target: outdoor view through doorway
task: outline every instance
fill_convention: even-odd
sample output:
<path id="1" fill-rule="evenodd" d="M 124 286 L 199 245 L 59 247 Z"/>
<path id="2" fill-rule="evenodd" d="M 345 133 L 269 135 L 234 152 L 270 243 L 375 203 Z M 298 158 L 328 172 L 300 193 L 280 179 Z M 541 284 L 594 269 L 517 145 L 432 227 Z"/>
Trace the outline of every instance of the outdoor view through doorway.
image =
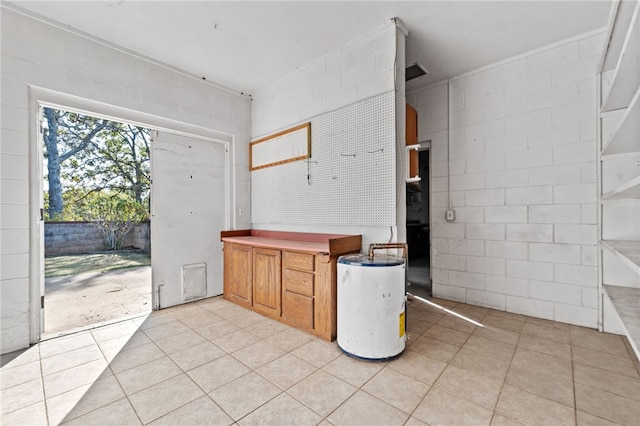
<path id="1" fill-rule="evenodd" d="M 408 273 L 409 291 L 420 296 L 431 296 L 432 292 L 430 265 L 430 217 L 429 213 L 430 149 L 421 149 L 418 158 L 419 181 L 407 183 L 406 187 L 407 191 L 407 214 L 406 221 L 409 264 Z"/>
<path id="2" fill-rule="evenodd" d="M 150 156 L 151 130 L 133 125 L 97 118 L 73 112 L 44 107 L 41 119 L 43 138 L 44 168 L 43 173 L 45 236 L 45 276 L 43 336 L 60 335 L 79 328 L 91 326 L 152 311 L 149 207 L 150 203 Z"/>

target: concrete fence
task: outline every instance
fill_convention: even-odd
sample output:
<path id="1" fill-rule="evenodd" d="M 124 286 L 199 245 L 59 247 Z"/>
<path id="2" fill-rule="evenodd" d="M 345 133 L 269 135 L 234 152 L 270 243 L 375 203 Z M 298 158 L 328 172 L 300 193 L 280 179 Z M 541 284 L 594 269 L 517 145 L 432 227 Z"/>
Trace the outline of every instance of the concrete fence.
<path id="1" fill-rule="evenodd" d="M 101 231 L 89 222 L 46 222 L 44 231 L 45 237 L 45 256 L 61 255 L 66 254 L 79 254 L 103 250 L 107 250 Z M 150 251 L 150 223 L 147 221 L 138 225 L 126 235 L 122 245 L 123 248 L 132 247 L 146 251 Z"/>

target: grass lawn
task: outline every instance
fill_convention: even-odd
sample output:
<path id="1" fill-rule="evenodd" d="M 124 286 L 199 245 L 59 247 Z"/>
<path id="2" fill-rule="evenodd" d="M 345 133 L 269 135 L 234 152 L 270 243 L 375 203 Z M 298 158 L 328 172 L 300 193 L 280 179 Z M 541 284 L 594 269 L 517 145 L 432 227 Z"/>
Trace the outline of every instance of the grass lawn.
<path id="1" fill-rule="evenodd" d="M 108 252 L 88 254 L 52 256 L 45 258 L 45 277 L 75 275 L 86 272 L 95 271 L 102 272 L 119 269 L 123 269 L 141 266 L 147 266 L 151 264 L 150 254 L 139 251 L 117 251 L 115 252 Z"/>

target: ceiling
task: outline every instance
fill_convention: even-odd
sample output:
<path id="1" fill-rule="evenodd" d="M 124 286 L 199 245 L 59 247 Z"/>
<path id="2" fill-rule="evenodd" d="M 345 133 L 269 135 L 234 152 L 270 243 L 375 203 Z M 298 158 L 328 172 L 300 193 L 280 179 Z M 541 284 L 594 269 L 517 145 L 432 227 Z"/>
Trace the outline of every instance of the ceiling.
<path id="1" fill-rule="evenodd" d="M 611 1 L 373 1 L 141 1 L 119 0 L 77 1 L 12 1 L 19 7 L 93 35 L 99 38 L 217 83 L 245 93 L 253 93 L 394 17 L 400 18 L 410 32 L 407 41 L 407 66 L 417 61 L 428 70 L 429 74 L 412 81 L 408 89 L 442 80 L 560 40 L 603 27 L 607 25 Z"/>

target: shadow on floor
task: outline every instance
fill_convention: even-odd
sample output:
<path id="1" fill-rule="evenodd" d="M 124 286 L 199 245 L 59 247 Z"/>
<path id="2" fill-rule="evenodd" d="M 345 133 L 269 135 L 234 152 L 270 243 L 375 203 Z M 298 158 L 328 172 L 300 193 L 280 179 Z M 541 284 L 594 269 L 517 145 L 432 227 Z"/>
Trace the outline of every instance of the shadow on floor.
<path id="1" fill-rule="evenodd" d="M 145 266 L 105 272 L 89 272 L 72 276 L 45 278 L 45 314 L 43 339 L 54 337 L 77 329 L 100 325 L 107 322 L 150 312 L 152 308 L 151 297 L 151 266 Z"/>

